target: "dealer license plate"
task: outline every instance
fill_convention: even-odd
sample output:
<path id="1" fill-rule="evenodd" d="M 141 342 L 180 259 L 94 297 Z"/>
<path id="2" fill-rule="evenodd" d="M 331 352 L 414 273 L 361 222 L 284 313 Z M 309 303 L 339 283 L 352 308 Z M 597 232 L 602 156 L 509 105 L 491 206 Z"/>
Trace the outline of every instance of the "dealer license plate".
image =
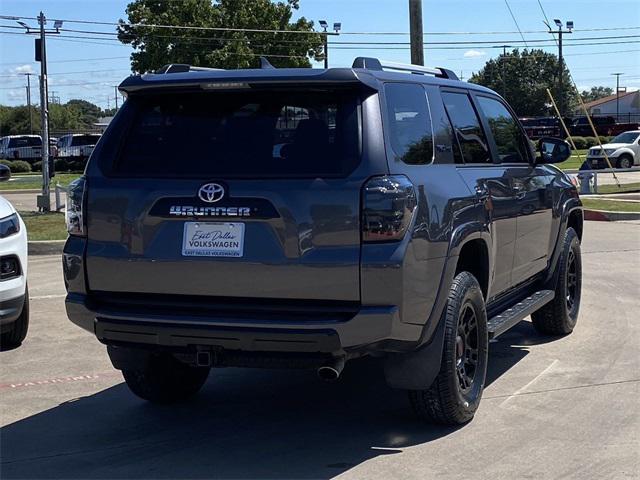
<path id="1" fill-rule="evenodd" d="M 185 222 L 184 227 L 182 251 L 182 256 L 236 257 L 242 257 L 244 244 L 244 223 L 214 222 Z"/>

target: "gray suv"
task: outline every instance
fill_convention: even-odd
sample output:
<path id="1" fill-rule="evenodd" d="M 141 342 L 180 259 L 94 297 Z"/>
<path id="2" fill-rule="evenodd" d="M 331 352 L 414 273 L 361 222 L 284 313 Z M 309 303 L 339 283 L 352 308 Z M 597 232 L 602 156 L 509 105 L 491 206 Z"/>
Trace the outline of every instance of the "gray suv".
<path id="1" fill-rule="evenodd" d="M 153 74 L 129 77 L 118 87 L 128 98 L 91 154 L 84 176 L 70 187 L 67 214 L 68 237 L 63 256 L 67 312 L 71 321 L 94 334 L 105 344 L 112 362 L 135 394 L 154 403 L 188 399 L 204 385 L 212 367 L 310 368 L 327 380 L 337 379 L 347 361 L 367 355 L 382 357 L 389 386 L 407 390 L 418 417 L 449 425 L 468 422 L 477 410 L 485 382 L 489 341 L 530 315 L 538 332 L 560 336 L 574 330 L 580 305 L 582 209 L 574 184 L 552 164 L 567 159 L 571 151 L 564 140 L 542 137 L 535 152 L 511 108 L 494 91 L 458 80 L 453 72 L 357 57 L 351 69 L 274 69 L 264 60 L 260 69 L 217 71 L 172 64 Z"/>

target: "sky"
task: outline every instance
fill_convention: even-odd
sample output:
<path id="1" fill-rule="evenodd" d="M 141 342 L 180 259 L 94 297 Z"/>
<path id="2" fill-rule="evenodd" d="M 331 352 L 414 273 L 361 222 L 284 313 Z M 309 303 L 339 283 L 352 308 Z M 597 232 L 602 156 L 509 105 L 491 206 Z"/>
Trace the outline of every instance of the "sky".
<path id="1" fill-rule="evenodd" d="M 523 47 L 522 36 L 531 46 L 548 45 L 543 49 L 557 54 L 557 49 L 543 22 L 544 18 L 538 0 L 465 0 L 423 0 L 423 27 L 425 34 L 425 65 L 447 67 L 466 79 L 481 68 L 487 60 L 498 55 L 502 49 L 493 47 L 504 44 Z M 584 90 L 596 85 L 615 87 L 615 77 L 610 73 L 621 72 L 620 85 L 631 89 L 640 89 L 640 0 L 540 0 L 549 19 L 574 20 L 574 33 L 567 35 L 564 47 L 565 60 L 579 89 Z M 392 61 L 410 63 L 409 47 L 404 45 L 383 45 L 353 46 L 332 42 L 408 42 L 408 0 L 300 0 L 300 8 L 295 15 L 316 21 L 324 19 L 331 25 L 335 22 L 342 22 L 342 35 L 330 37 L 329 62 L 331 67 L 350 66 L 355 56 L 372 56 Z M 129 58 L 132 48 L 119 43 L 62 38 L 52 35 L 47 37 L 50 95 L 59 97 L 62 104 L 73 98 L 86 99 L 105 108 L 115 105 L 115 86 L 131 73 Z M 125 18 L 125 10 L 128 0 L 0 0 L 0 15 L 35 17 L 42 10 L 48 18 L 113 22 Z M 1 28 L 0 35 L 0 105 L 20 105 L 26 103 L 26 73 L 39 72 L 39 64 L 34 61 L 33 35 L 25 35 L 18 29 Z M 66 23 L 62 27 L 114 33 L 115 27 Z M 31 78 L 33 103 L 38 103 L 37 76 Z M 617 37 L 604 40 L 574 41 L 586 37 Z M 0 20 L 0 25 L 18 26 L 14 20 Z M 469 45 L 457 45 L 449 42 L 488 42 Z M 35 20 L 27 20 L 30 27 L 38 26 Z M 617 42 L 605 45 L 584 45 L 603 42 Z M 379 32 L 394 32 L 402 35 L 384 35 Z"/>

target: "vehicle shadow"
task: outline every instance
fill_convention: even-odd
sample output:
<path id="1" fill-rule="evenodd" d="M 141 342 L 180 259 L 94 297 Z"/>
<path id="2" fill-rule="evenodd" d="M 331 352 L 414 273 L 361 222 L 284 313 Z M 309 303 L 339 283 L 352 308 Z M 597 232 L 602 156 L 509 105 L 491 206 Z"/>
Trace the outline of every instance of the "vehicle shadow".
<path id="1" fill-rule="evenodd" d="M 214 370 L 202 392 L 190 402 L 175 406 L 154 406 L 137 399 L 121 384 L 89 396 L 74 400 L 6 426 L 0 432 L 2 442 L 0 446 L 2 478 L 275 478 L 332 478 L 371 458 L 399 453 L 401 448 L 426 443 L 451 434 L 456 428 L 420 424 L 412 414 L 405 392 L 386 387 L 379 359 L 351 361 L 338 383 L 324 383 L 316 380 L 314 372 L 302 371 L 227 369 Z M 527 351 L 517 346 L 521 334 L 509 332 L 516 340 L 491 344 L 488 383 L 492 382 L 523 358 Z"/>

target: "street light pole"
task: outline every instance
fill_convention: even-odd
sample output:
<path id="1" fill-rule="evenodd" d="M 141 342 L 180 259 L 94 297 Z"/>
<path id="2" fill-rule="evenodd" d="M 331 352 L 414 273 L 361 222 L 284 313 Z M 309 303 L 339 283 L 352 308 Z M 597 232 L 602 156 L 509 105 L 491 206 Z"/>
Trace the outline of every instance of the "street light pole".
<path id="1" fill-rule="evenodd" d="M 29 113 L 29 118 L 30 134 L 33 134 L 33 120 L 31 100 L 31 99 L 30 76 L 34 74 L 31 73 L 27 73 L 23 74 L 26 76 L 27 81 L 26 92 L 27 102 Z"/>
<path id="2" fill-rule="evenodd" d="M 620 75 L 621 75 L 625 74 L 621 72 L 611 73 L 616 76 L 616 122 L 619 122 L 619 81 Z"/>
<path id="3" fill-rule="evenodd" d="M 40 210 L 46 212 L 50 211 L 50 199 L 49 152 L 49 132 L 48 109 L 48 93 L 47 72 L 46 49 L 46 34 L 60 34 L 59 30 L 62 25 L 62 21 L 57 19 L 54 23 L 54 30 L 45 30 L 46 18 L 43 12 L 42 11 L 37 18 L 39 29 L 32 29 L 25 23 L 21 21 L 16 22 L 25 29 L 27 34 L 34 34 L 39 36 L 35 42 L 35 59 L 40 62 L 41 69 L 40 76 L 40 108 L 41 112 L 42 164 L 42 194 L 37 197 L 37 205 Z"/>
<path id="4" fill-rule="evenodd" d="M 561 115 L 564 115 L 564 93 L 563 78 L 564 70 L 562 48 L 563 33 L 572 33 L 573 25 L 574 27 L 573 21 L 566 21 L 566 30 L 563 30 L 563 23 L 558 19 L 553 19 L 558 29 L 557 31 L 553 31 L 548 24 L 550 34 L 558 33 L 559 62 L 558 79 L 558 101 L 559 111 Z"/>
<path id="5" fill-rule="evenodd" d="M 327 20 L 320 20 L 319 24 L 323 30 L 322 34 L 323 36 L 324 61 L 324 68 L 327 69 L 329 68 L 328 57 L 328 35 L 339 35 L 341 28 L 341 23 L 337 22 L 333 24 L 334 33 L 327 31 L 328 25 Z"/>

